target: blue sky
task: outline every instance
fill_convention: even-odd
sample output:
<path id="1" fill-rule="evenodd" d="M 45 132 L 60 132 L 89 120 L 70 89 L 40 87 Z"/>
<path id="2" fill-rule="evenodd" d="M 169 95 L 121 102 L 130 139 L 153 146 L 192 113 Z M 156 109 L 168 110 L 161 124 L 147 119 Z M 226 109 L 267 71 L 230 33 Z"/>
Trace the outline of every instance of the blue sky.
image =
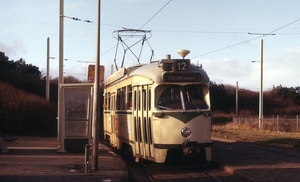
<path id="1" fill-rule="evenodd" d="M 114 61 L 115 47 L 117 40 L 113 38 L 112 32 L 123 27 L 138 29 L 151 30 L 152 35 L 149 42 L 154 51 L 154 60 L 164 59 L 166 54 L 171 54 L 172 58 L 179 58 L 176 52 L 179 49 L 187 49 L 192 52 L 185 58 L 191 59 L 193 63 L 200 62 L 209 75 L 211 80 L 217 83 L 234 85 L 239 81 L 239 87 L 255 91 L 259 91 L 260 67 L 260 62 L 250 62 L 260 60 L 260 40 L 264 39 L 264 91 L 279 85 L 290 87 L 299 86 L 300 52 L 300 1 L 296 0 L 259 0 L 253 1 L 241 0 L 114 0 L 101 0 L 101 34 L 100 61 L 106 68 L 106 76 L 110 74 L 110 68 Z M 50 37 L 50 56 L 57 59 L 51 59 L 50 68 L 51 78 L 58 77 L 59 13 L 59 0 L 38 1 L 26 0 L 2 0 L 0 6 L 0 51 L 4 52 L 12 60 L 25 59 L 26 63 L 36 65 L 45 75 L 46 63 L 47 38 Z M 64 0 L 64 15 L 92 21 L 94 23 L 87 23 L 83 21 L 75 21 L 69 18 L 64 18 L 64 58 L 69 60 L 64 62 L 64 69 L 65 75 L 71 75 L 83 80 L 87 77 L 87 65 L 94 61 L 96 56 L 96 34 L 97 0 Z M 125 67 L 138 63 L 133 58 L 129 57 L 125 62 Z M 274 36 L 249 35 L 248 32 L 255 33 L 275 33 Z M 144 59 L 140 63 L 148 63 L 149 59 Z M 120 67 L 120 59 L 117 59 L 118 67 Z M 145 46 L 145 53 L 150 53 Z"/>

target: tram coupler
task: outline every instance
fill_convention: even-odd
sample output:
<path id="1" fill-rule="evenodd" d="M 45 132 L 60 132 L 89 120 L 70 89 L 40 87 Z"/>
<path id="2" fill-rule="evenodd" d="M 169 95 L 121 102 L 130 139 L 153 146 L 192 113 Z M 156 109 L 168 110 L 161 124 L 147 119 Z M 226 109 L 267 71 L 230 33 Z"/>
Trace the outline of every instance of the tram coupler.
<path id="1" fill-rule="evenodd" d="M 85 158 L 84 162 L 85 166 L 85 174 L 88 173 L 88 166 L 89 162 L 90 148 L 91 146 L 88 144 L 87 144 L 83 146 L 85 149 Z"/>
<path id="2" fill-rule="evenodd" d="M 200 151 L 198 147 L 197 146 L 198 143 L 196 142 L 184 141 L 183 144 L 183 152 L 185 156 L 192 157 L 198 155 Z"/>

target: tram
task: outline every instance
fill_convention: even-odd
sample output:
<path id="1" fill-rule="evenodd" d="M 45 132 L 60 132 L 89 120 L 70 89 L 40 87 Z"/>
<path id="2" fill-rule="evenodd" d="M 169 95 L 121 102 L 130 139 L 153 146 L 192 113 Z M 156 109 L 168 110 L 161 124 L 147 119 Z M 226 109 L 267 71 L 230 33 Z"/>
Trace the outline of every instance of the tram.
<path id="1" fill-rule="evenodd" d="M 178 53 L 183 57 L 178 59 L 173 59 L 168 54 L 166 58 L 158 61 L 152 61 L 148 64 L 140 64 L 126 68 L 122 67 L 106 79 L 104 89 L 104 104 L 103 108 L 104 116 L 104 137 L 112 146 L 129 151 L 135 157 L 136 161 L 144 159 L 160 163 L 165 162 L 168 154 L 173 150 L 178 151 L 184 156 L 191 157 L 199 155 L 203 155 L 207 161 L 211 161 L 211 149 L 212 145 L 211 136 L 211 116 L 209 86 L 209 78 L 203 67 L 192 64 L 190 60 L 184 57 L 191 51 L 185 50 L 179 50 Z"/>

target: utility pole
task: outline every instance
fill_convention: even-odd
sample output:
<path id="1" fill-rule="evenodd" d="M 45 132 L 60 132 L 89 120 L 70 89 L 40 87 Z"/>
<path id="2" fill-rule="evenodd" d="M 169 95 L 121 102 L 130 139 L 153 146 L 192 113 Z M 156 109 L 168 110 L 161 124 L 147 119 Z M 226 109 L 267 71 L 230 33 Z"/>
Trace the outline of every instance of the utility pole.
<path id="1" fill-rule="evenodd" d="M 261 39 L 260 44 L 260 65 L 261 63 L 260 68 L 260 82 L 259 99 L 259 129 L 263 129 L 263 39 Z M 268 35 L 274 35 L 276 34 L 266 33 L 268 34 L 264 33 L 247 33 L 250 35 L 259 35 L 263 36 Z M 254 62 L 256 61 L 251 61 Z"/>
<path id="2" fill-rule="evenodd" d="M 49 101 L 49 94 L 50 96 L 49 91 L 50 87 L 49 72 L 49 67 L 50 51 L 50 40 L 48 36 L 47 41 L 47 63 L 46 78 L 46 100 Z"/>
<path id="3" fill-rule="evenodd" d="M 236 81 L 236 116 L 238 116 L 238 89 L 239 91 L 238 85 L 238 81 Z"/>
<path id="4" fill-rule="evenodd" d="M 66 152 L 64 148 L 64 138 L 63 133 L 64 135 L 65 126 L 63 122 L 62 121 L 63 115 L 64 113 L 62 112 L 63 106 L 63 91 L 61 87 L 59 85 L 64 83 L 63 69 L 64 53 L 63 49 L 64 45 L 64 26 L 64 0 L 60 0 L 60 4 L 59 21 L 59 67 L 58 86 L 58 138 L 60 141 L 60 147 L 58 151 L 59 152 Z"/>
<path id="5" fill-rule="evenodd" d="M 262 129 L 263 125 L 263 39 L 261 39 L 260 46 L 260 62 L 259 60 L 260 64 L 260 80 L 259 97 L 259 116 L 258 121 L 259 129 Z M 254 62 L 258 62 L 256 61 L 251 61 Z M 250 32 L 249 34 L 251 35 Z"/>
<path id="6" fill-rule="evenodd" d="M 263 39 L 261 39 L 260 46 L 260 64 L 261 62 L 260 71 L 260 85 L 259 102 L 259 129 L 263 129 Z"/>
<path id="7" fill-rule="evenodd" d="M 99 133 L 99 125 L 100 111 L 99 106 L 100 102 L 99 98 L 99 78 L 100 58 L 100 10 L 101 0 L 98 0 L 98 9 L 97 24 L 97 28 L 96 33 L 97 31 L 96 51 L 95 70 L 94 92 L 93 109 L 93 115 L 92 132 L 92 136 L 93 140 L 92 145 L 92 170 L 98 171 L 98 153 Z"/>

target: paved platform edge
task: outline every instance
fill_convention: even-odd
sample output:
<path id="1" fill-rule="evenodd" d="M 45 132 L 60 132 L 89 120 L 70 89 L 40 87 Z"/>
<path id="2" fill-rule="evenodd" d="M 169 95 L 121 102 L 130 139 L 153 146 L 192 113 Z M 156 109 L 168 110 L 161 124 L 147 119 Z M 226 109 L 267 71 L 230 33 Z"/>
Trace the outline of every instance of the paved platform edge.
<path id="1" fill-rule="evenodd" d="M 247 175 L 242 172 L 236 170 L 232 167 L 224 165 L 217 161 L 212 160 L 215 162 L 220 165 L 221 169 L 228 173 L 233 175 L 244 182 L 253 182 L 253 179 L 249 178 L 251 177 L 247 177 L 245 176 Z M 237 142 L 236 140 L 226 139 L 221 138 L 211 137 L 211 140 L 214 141 L 224 142 L 228 143 L 232 143 Z"/>

